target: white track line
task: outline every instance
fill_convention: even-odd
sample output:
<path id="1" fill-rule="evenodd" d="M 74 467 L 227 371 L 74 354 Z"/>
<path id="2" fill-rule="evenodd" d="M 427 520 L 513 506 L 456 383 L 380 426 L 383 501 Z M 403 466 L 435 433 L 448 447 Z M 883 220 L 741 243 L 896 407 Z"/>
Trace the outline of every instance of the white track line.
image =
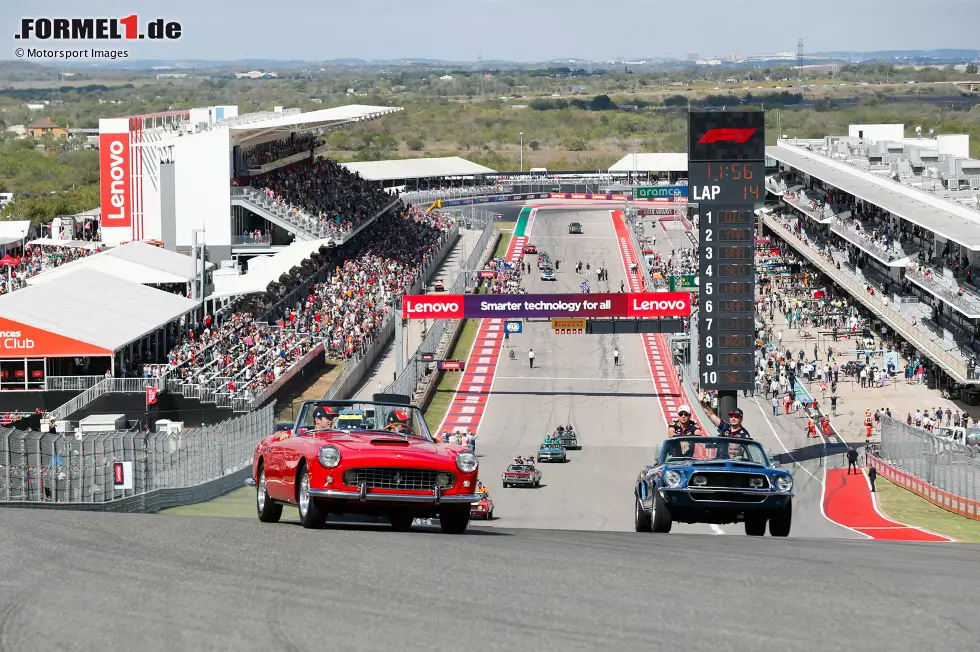
<path id="1" fill-rule="evenodd" d="M 649 377 L 639 378 L 609 378 L 587 377 L 564 377 L 536 376 L 534 377 L 519 375 L 517 376 L 496 376 L 500 379 L 513 379 L 551 381 L 573 381 L 594 382 L 598 381 L 615 382 L 620 382 L 624 381 L 631 382 L 650 382 Z"/>
<path id="2" fill-rule="evenodd" d="M 763 417 L 777 441 L 787 455 L 792 459 L 794 464 L 815 480 L 819 480 L 821 484 L 821 493 L 819 501 L 819 505 L 821 514 L 827 521 L 835 525 L 856 533 L 868 539 L 874 539 L 871 536 L 830 519 L 827 515 L 824 508 L 824 501 L 826 494 L 826 466 L 824 466 L 822 477 L 818 478 L 800 463 L 795 458 L 783 442 L 775 430 L 760 402 L 756 399 L 754 401 Z"/>

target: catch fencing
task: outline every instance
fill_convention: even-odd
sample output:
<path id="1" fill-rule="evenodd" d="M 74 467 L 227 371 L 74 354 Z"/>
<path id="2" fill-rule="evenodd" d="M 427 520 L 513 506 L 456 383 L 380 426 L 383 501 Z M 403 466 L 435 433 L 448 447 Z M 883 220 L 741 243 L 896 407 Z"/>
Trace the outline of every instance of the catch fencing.
<path id="1" fill-rule="evenodd" d="M 871 446 L 869 452 L 898 471 L 911 475 L 938 490 L 969 501 L 980 501 L 980 446 L 968 443 L 959 443 L 948 437 L 934 435 L 921 428 L 909 425 L 904 422 L 884 417 L 882 421 L 881 444 L 876 448 Z"/>
<path id="2" fill-rule="evenodd" d="M 436 352 L 453 320 L 436 318 L 428 328 L 418 348 L 404 368 L 384 391 L 387 393 L 413 396 L 417 387 L 426 376 L 427 369 L 430 363 L 420 360 L 420 352 Z M 463 267 L 457 273 L 455 281 L 449 290 L 449 294 L 464 294 L 468 286 L 472 286 L 472 278 L 475 271 L 483 268 L 489 246 L 496 241 L 498 230 L 488 220 Z"/>
<path id="3" fill-rule="evenodd" d="M 45 504 L 58 506 L 95 505 L 124 501 L 129 507 L 123 511 L 146 511 L 147 500 L 135 502 L 145 507 L 134 507 L 134 498 L 145 498 L 166 490 L 168 506 L 184 503 L 179 490 L 187 489 L 186 502 L 193 502 L 202 486 L 214 487 L 222 479 L 243 474 L 250 467 L 256 444 L 274 428 L 274 406 L 269 406 L 210 426 L 174 432 L 143 433 L 135 430 L 97 433 L 49 433 L 0 428 L 0 502 L 10 505 Z M 132 462 L 132 488 L 116 488 L 115 462 Z"/>

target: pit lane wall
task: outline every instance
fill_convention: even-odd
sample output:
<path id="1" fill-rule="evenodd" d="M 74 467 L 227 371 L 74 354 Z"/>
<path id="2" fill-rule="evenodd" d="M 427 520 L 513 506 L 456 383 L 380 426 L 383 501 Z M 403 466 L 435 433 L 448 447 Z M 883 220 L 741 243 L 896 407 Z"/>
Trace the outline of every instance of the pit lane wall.
<path id="1" fill-rule="evenodd" d="M 137 431 L 84 433 L 76 437 L 11 429 L 0 429 L 0 506 L 111 512 L 150 512 L 209 500 L 241 487 L 251 473 L 251 464 L 256 444 L 274 428 L 274 406 L 268 406 L 209 427 L 186 429 L 180 432 L 141 433 Z"/>

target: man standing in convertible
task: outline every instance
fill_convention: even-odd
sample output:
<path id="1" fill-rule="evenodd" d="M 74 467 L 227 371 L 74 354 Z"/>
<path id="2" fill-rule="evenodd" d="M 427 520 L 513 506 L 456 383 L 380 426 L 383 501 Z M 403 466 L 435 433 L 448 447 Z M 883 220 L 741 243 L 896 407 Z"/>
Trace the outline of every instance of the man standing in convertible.
<path id="1" fill-rule="evenodd" d="M 704 397 L 702 397 L 704 408 L 708 417 L 717 428 L 720 436 L 751 439 L 751 435 L 743 426 L 743 411 L 739 408 L 734 408 L 728 413 L 729 421 L 723 421 L 710 407 Z"/>

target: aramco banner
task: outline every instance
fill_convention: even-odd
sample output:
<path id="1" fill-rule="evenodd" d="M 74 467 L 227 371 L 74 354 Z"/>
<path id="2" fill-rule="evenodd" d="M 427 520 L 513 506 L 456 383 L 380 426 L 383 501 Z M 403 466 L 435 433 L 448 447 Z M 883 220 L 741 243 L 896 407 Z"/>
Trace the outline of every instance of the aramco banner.
<path id="1" fill-rule="evenodd" d="M 402 304 L 402 319 L 436 319 L 505 318 L 503 319 L 573 317 L 586 318 L 646 318 L 687 317 L 691 315 L 692 296 L 685 292 L 641 293 L 507 295 L 501 294 L 433 295 L 409 295 L 404 297 Z"/>

